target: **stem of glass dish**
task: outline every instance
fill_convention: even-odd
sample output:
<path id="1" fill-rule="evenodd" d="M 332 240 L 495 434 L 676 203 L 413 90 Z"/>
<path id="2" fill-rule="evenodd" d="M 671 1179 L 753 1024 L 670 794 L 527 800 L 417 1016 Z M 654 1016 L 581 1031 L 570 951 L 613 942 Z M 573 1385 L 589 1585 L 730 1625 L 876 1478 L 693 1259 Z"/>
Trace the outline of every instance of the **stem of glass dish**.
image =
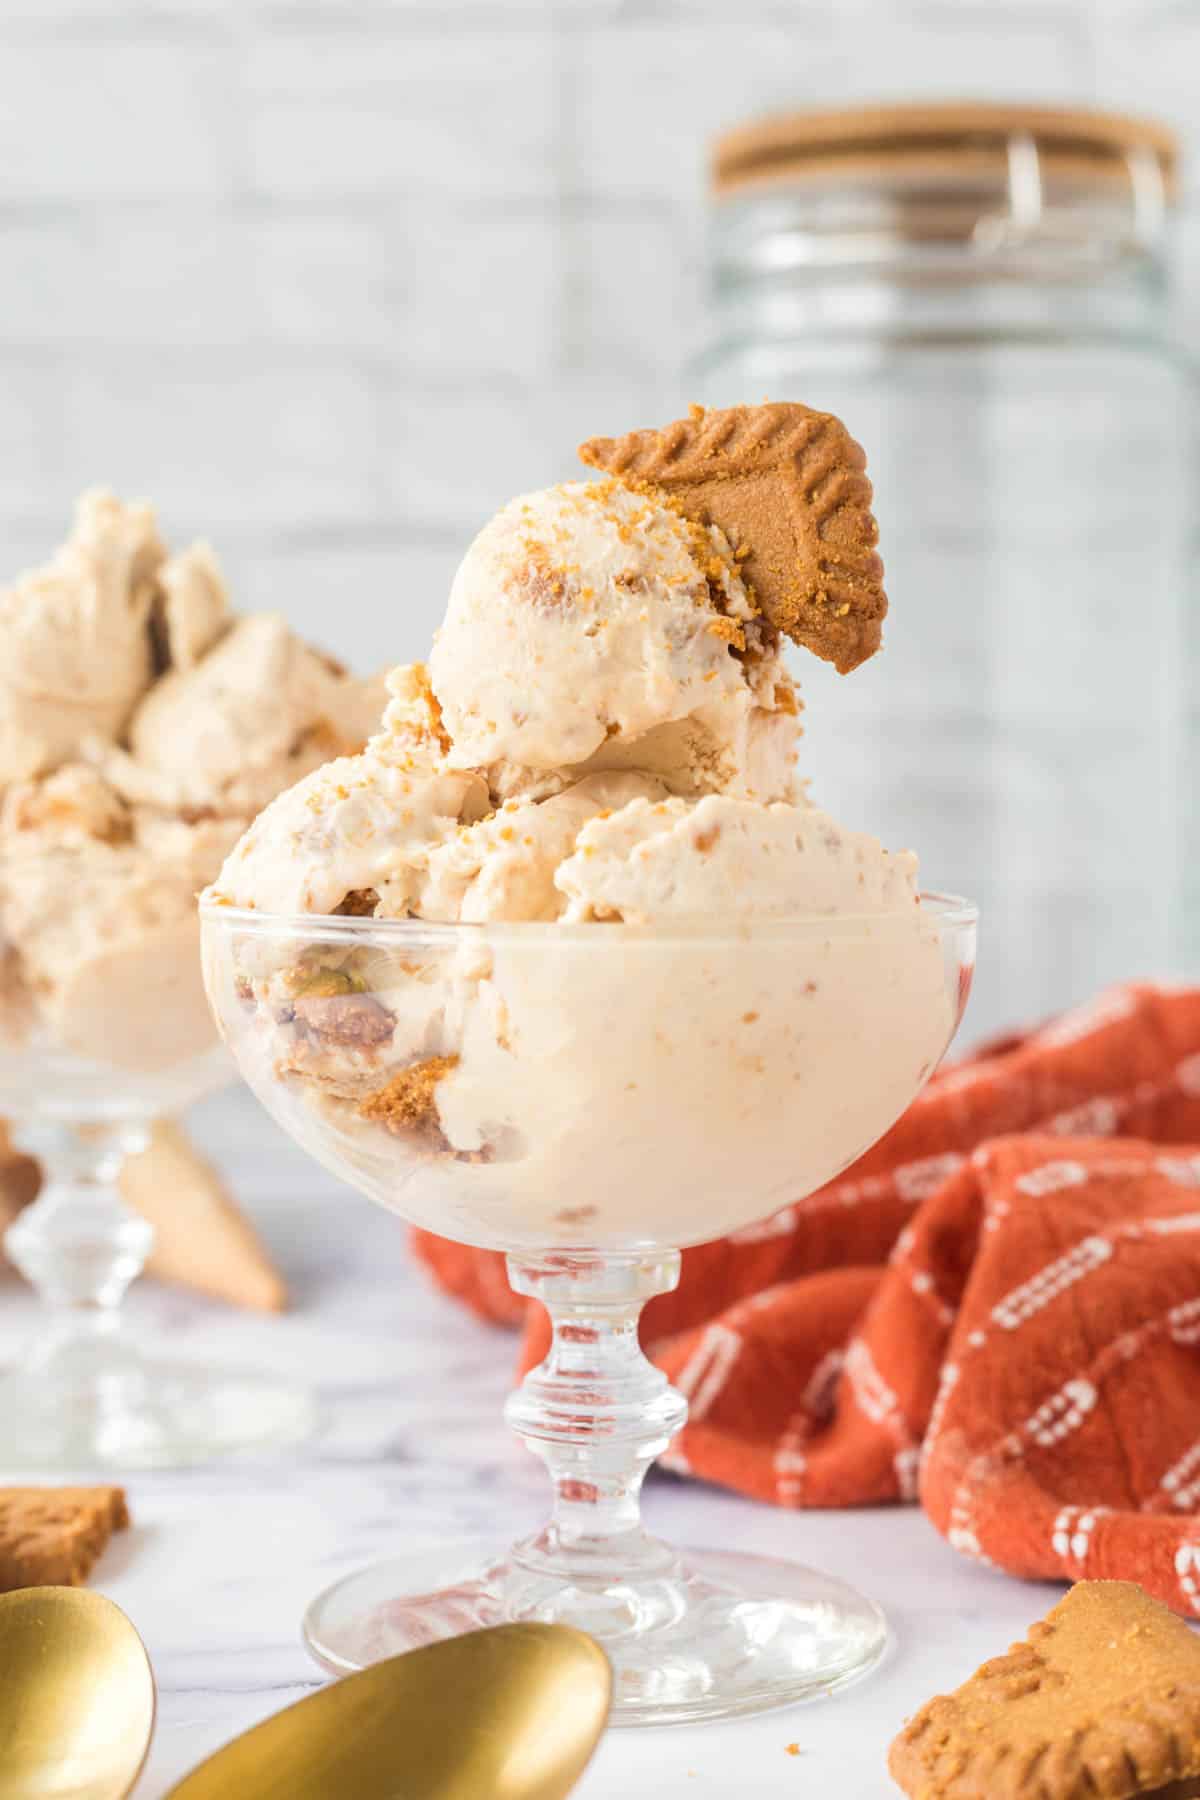
<path id="1" fill-rule="evenodd" d="M 26 1373 L 44 1369 L 69 1382 L 73 1376 L 90 1385 L 108 1356 L 117 1356 L 119 1309 L 127 1289 L 143 1268 L 153 1243 L 153 1227 L 125 1204 L 115 1184 L 125 1157 L 144 1148 L 149 1136 L 144 1126 L 126 1123 L 77 1130 L 67 1126 L 38 1125 L 22 1133 L 20 1142 L 43 1163 L 44 1184 L 36 1201 L 20 1213 L 3 1238 L 6 1253 L 43 1299 L 49 1314 L 49 1326 L 35 1341 L 25 1360 Z"/>
<path id="2" fill-rule="evenodd" d="M 509 1278 L 515 1290 L 540 1300 L 550 1315 L 554 1336 L 547 1356 L 509 1399 L 505 1415 L 527 1446 L 545 1462 L 554 1485 L 554 1509 L 550 1524 L 514 1552 L 519 1562 L 575 1580 L 629 1579 L 665 1571 L 675 1560 L 672 1552 L 642 1531 L 639 1494 L 647 1469 L 687 1420 L 687 1402 L 641 1352 L 637 1323 L 645 1301 L 676 1286 L 681 1262 L 677 1251 L 643 1256 L 566 1252 L 508 1257 Z"/>

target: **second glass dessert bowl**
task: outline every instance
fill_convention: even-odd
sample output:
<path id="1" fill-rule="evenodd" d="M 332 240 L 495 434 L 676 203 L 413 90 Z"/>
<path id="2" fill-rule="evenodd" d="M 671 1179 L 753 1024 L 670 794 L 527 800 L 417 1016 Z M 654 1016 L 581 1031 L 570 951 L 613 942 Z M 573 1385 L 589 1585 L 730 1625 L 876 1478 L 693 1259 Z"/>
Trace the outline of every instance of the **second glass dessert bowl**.
<path id="1" fill-rule="evenodd" d="M 228 1083 L 234 1072 L 213 1027 L 200 982 L 195 905 L 178 902 L 179 880 L 123 860 L 121 851 L 102 844 L 89 856 L 61 851 L 8 860 L 1 883 L 39 923 L 38 956 L 29 967 L 0 929 L 0 1115 L 10 1118 L 14 1142 L 40 1159 L 42 1182 L 36 1201 L 19 1212 L 4 1234 L 4 1250 L 43 1300 L 44 1325 L 15 1366 L 0 1371 L 0 1471 L 164 1468 L 293 1443 L 310 1433 L 315 1420 L 308 1391 L 257 1373 L 165 1358 L 122 1325 L 122 1301 L 150 1255 L 155 1231 L 122 1195 L 118 1182 L 124 1161 L 147 1148 L 154 1119 L 180 1111 Z"/>
<path id="2" fill-rule="evenodd" d="M 638 1497 L 646 1471 L 686 1421 L 687 1403 L 640 1351 L 637 1320 L 645 1301 L 677 1284 L 681 1248 L 745 1227 L 820 1187 L 857 1158 L 899 1116 L 938 1064 L 961 1018 L 974 961 L 975 910 L 965 902 L 932 894 L 904 912 L 642 928 L 616 924 L 437 924 L 411 920 L 271 916 L 211 902 L 202 908 L 205 978 L 211 1002 L 243 1074 L 274 1117 L 326 1167 L 415 1224 L 465 1243 L 506 1250 L 513 1288 L 544 1303 L 554 1327 L 551 1351 L 508 1402 L 508 1421 L 549 1469 L 555 1510 L 544 1531 L 493 1558 L 426 1551 L 369 1568 L 336 1584 L 309 1607 L 305 1635 L 319 1662 L 338 1673 L 464 1630 L 515 1619 L 564 1620 L 590 1631 L 614 1663 L 616 1722 L 661 1723 L 750 1712 L 825 1692 L 868 1671 L 885 1649 L 888 1628 L 877 1606 L 842 1583 L 790 1562 L 721 1551 L 676 1551 L 642 1529 Z"/>

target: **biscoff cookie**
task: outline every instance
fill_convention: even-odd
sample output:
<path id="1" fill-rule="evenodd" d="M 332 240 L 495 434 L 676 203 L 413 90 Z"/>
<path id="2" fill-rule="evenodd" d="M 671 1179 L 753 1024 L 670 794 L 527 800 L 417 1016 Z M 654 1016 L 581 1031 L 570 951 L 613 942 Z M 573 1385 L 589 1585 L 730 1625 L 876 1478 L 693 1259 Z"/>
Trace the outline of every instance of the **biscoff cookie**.
<path id="1" fill-rule="evenodd" d="M 0 1488 L 0 1593 L 30 1586 L 78 1586 L 86 1580 L 114 1531 L 128 1527 L 129 1519 L 124 1490 L 116 1486 Z"/>
<path id="2" fill-rule="evenodd" d="M 691 521 L 720 527 L 736 549 L 741 572 L 766 618 L 775 628 L 847 674 L 877 651 L 887 605 L 864 453 L 837 417 L 798 404 L 778 402 L 716 410 L 693 407 L 688 417 L 657 430 L 636 430 L 617 438 L 593 438 L 579 447 L 580 460 L 629 484 L 659 489 Z"/>
<path id="3" fill-rule="evenodd" d="M 982 1665 L 958 1690 L 931 1699 L 893 1740 L 888 1770 L 911 1800 L 1132 1800 L 1141 1796 L 1178 1800 L 1200 1791 L 1200 1641 L 1181 1620 L 1133 1582 L 1081 1582 L 1009 1652 Z"/>

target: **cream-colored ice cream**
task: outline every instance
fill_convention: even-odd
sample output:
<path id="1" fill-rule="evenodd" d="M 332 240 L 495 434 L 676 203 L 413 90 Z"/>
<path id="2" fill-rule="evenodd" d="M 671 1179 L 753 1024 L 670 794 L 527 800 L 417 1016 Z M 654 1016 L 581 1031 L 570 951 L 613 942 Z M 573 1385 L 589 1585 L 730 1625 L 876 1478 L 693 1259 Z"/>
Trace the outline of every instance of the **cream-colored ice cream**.
<path id="1" fill-rule="evenodd" d="M 198 542 L 164 563 L 158 571 L 159 609 L 167 665 L 176 672 L 193 668 L 232 623 L 228 593 L 220 565 L 210 546 Z"/>
<path id="2" fill-rule="evenodd" d="M 280 615 L 264 614 L 240 618 L 202 659 L 165 673 L 138 707 L 129 724 L 129 755 L 110 764 L 114 781 L 134 797 L 177 810 L 209 809 L 231 816 L 251 817 L 282 790 L 338 753 L 361 746 L 379 721 L 385 698 L 383 683 L 358 681 L 296 636 Z"/>
<path id="3" fill-rule="evenodd" d="M 11 587 L 0 592 L 0 786 L 51 769 L 74 754 L 88 736 L 116 737 L 154 676 L 149 623 L 157 574 L 165 555 L 150 507 L 124 505 L 109 494 L 94 492 L 81 497 L 70 537 L 46 566 L 19 576 Z"/>
<path id="4" fill-rule="evenodd" d="M 429 1008 L 407 1047 L 445 1060 L 432 1094 L 433 1113 L 408 1128 L 416 1152 L 397 1180 L 397 1144 L 380 1140 L 388 1087 L 376 1078 L 352 1110 L 326 1099 L 309 1129 L 314 1140 L 332 1127 L 351 1166 L 365 1172 L 378 1197 L 432 1231 L 497 1248 L 684 1246 L 738 1229 L 818 1188 L 854 1160 L 908 1104 L 943 1052 L 954 1022 L 938 934 L 910 903 L 904 915 L 881 912 L 853 927 L 721 926 L 678 931 L 666 920 L 643 933 L 599 925 L 561 926 L 557 945 L 484 926 L 473 948 L 425 954 L 423 992 L 442 991 L 443 1005 Z M 379 968 L 363 997 L 387 1001 L 403 984 Z M 411 1015 L 399 1014 L 397 1038 L 409 1033 Z M 391 1077 L 404 1094 L 408 1069 Z"/>
<path id="5" fill-rule="evenodd" d="M 407 767 L 365 756 L 336 759 L 278 797 L 255 821 L 226 862 L 218 881 L 221 898 L 228 904 L 284 914 L 338 912 L 351 894 L 374 894 L 370 910 L 404 918 L 413 912 L 426 875 L 428 857 L 464 822 L 480 818 L 488 809 L 487 788 L 478 775 L 417 762 Z"/>
<path id="6" fill-rule="evenodd" d="M 560 881 L 561 869 L 572 856 L 583 831 L 599 818 L 623 815 L 636 800 L 644 804 L 662 799 L 664 788 L 655 778 L 630 772 L 592 774 L 539 801 L 510 798 L 477 823 L 462 828 L 430 853 L 419 909 L 423 917 L 477 923 L 492 921 L 547 921 L 563 916 L 568 896 Z"/>
<path id="7" fill-rule="evenodd" d="M 239 822 L 215 820 L 191 823 L 131 809 L 92 768 L 68 764 L 41 782 L 13 785 L 0 808 L 0 936 L 18 956 L 21 983 L 44 1032 L 59 1050 L 128 1070 L 155 1069 L 201 1053 L 211 1045 L 211 1026 L 197 973 L 196 893 L 237 836 Z"/>
<path id="8" fill-rule="evenodd" d="M 151 510 L 98 492 L 82 497 L 70 538 L 45 568 L 22 578 L 0 597 L 0 1034 L 11 1045 L 38 1030 L 55 1049 L 131 1070 L 155 1071 L 211 1047 L 214 1034 L 199 980 L 196 899 L 255 815 L 276 793 L 335 754 L 359 750 L 379 722 L 385 696 L 381 681 L 358 681 L 298 638 L 274 615 L 234 618 L 216 555 L 200 543 L 169 556 Z"/>
<path id="9" fill-rule="evenodd" d="M 671 507 L 611 482 L 566 484 L 512 500 L 477 536 L 457 573 L 428 667 L 451 744 L 447 755 L 455 765 L 487 768 L 494 793 L 539 792 L 572 774 L 627 767 L 655 774 L 678 792 L 731 791 L 766 800 L 792 797 L 798 719 L 794 687 L 738 573 L 737 557 L 722 534 L 692 525 Z"/>
<path id="10" fill-rule="evenodd" d="M 432 691 L 426 665 L 417 663 L 397 666 L 386 675 L 384 683 L 388 698 L 378 730 L 368 742 L 368 751 L 384 761 L 397 761 L 408 767 L 415 757 L 435 761 L 444 757 L 451 744 L 445 730 L 439 705 Z"/>
<path id="11" fill-rule="evenodd" d="M 611 815 L 589 821 L 579 831 L 572 854 L 560 864 L 554 880 L 568 902 L 564 916 L 569 920 L 606 920 L 647 926 L 670 919 L 735 921 L 750 918 L 901 914 L 915 905 L 917 862 L 912 853 L 889 854 L 873 837 L 846 831 L 822 811 L 777 803 L 765 806 L 724 795 L 711 795 L 693 803 L 675 797 L 655 803 L 637 799 Z"/>
<path id="12" fill-rule="evenodd" d="M 917 860 L 846 829 L 810 804 L 795 773 L 800 708 L 773 630 L 759 615 L 730 542 L 649 495 L 608 482 L 558 487 L 511 502 L 477 537 L 458 572 L 429 664 L 395 670 L 383 725 L 361 756 L 332 764 L 277 799 L 240 842 L 208 895 L 215 909 L 244 908 L 208 939 L 209 991 L 239 1000 L 225 1021 L 254 1084 L 294 1133 L 412 1219 L 457 1238 L 505 1246 L 683 1244 L 719 1234 L 828 1179 L 904 1107 L 943 1052 L 954 1018 L 939 933 L 917 903 Z M 416 922 L 398 939 L 386 921 Z"/>

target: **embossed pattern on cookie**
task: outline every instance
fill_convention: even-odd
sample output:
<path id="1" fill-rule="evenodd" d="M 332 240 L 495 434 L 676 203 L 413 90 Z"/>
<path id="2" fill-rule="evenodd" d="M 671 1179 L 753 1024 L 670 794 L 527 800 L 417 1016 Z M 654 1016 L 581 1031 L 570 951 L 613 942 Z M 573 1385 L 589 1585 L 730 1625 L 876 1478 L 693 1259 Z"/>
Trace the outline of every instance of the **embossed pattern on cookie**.
<path id="1" fill-rule="evenodd" d="M 912 1800 L 1135 1800 L 1136 1796 L 1190 1795 L 1200 1771 L 1200 1641 L 1183 1622 L 1132 1582 L 1081 1582 L 1008 1653 L 984 1663 L 955 1693 L 933 1697 L 902 1730 L 891 1746 L 888 1770 Z"/>
<path id="2" fill-rule="evenodd" d="M 735 546 L 743 574 L 764 614 L 777 629 L 847 674 L 878 650 L 887 605 L 865 454 L 837 417 L 794 403 L 771 402 L 722 410 L 692 409 L 688 417 L 663 428 L 633 431 L 619 438 L 592 438 L 579 447 L 580 460 L 628 484 L 651 486 L 665 493 L 691 520 L 720 527 Z"/>

